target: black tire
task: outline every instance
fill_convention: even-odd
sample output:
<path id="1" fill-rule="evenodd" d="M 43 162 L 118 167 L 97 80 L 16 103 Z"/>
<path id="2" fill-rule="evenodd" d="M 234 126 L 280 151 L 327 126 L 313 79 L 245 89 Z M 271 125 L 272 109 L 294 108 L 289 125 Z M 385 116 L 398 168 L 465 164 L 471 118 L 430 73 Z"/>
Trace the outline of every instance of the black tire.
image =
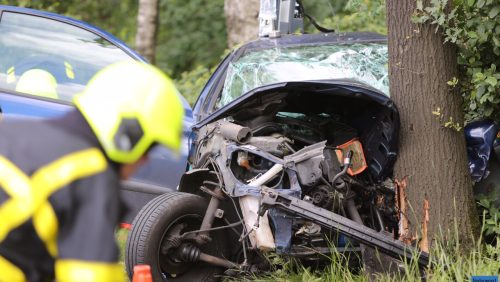
<path id="1" fill-rule="evenodd" d="M 192 263 L 180 263 L 174 259 L 170 260 L 169 255 L 163 255 L 160 250 L 166 234 L 177 225 L 186 226 L 183 232 L 199 229 L 208 204 L 208 200 L 196 195 L 178 192 L 170 192 L 157 197 L 143 207 L 133 221 L 131 230 L 127 239 L 125 257 L 126 270 L 130 278 L 133 274 L 133 267 L 138 264 L 147 264 L 151 266 L 153 281 L 216 281 L 221 280 L 219 276 L 225 269 L 200 262 Z M 203 252 L 220 257 L 226 257 L 227 253 L 225 230 L 209 233 L 213 241 L 202 246 L 198 246 Z"/>

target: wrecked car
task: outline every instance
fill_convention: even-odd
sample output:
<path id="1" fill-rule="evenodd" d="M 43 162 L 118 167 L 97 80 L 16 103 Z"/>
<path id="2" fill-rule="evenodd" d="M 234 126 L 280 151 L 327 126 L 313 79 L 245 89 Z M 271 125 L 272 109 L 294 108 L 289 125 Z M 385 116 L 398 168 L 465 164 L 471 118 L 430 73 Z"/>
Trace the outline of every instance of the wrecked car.
<path id="1" fill-rule="evenodd" d="M 395 258 L 413 259 L 419 252 L 397 240 L 399 234 L 396 186 L 390 178 L 397 155 L 399 120 L 398 112 L 388 93 L 387 50 L 386 37 L 368 33 L 287 36 L 260 39 L 247 44 L 229 54 L 208 82 L 194 108 L 197 121 L 193 128 L 189 157 L 189 170 L 183 175 L 177 192 L 164 194 L 147 204 L 135 219 L 127 242 L 126 265 L 130 276 L 136 264 L 150 264 L 155 280 L 201 281 L 215 279 L 222 273 L 256 272 L 269 270 L 264 254 L 272 252 L 311 262 L 327 260 L 331 251 L 360 253 L 364 246 L 372 247 Z M 421 265 L 427 265 L 427 254 L 421 253 L 415 257 Z"/>

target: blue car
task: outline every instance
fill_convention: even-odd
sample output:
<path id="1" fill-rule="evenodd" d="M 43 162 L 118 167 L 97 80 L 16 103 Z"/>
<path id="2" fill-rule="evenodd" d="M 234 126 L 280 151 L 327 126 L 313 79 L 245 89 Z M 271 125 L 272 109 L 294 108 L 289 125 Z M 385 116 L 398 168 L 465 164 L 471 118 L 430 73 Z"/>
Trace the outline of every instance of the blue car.
<path id="1" fill-rule="evenodd" d="M 109 33 L 83 22 L 52 13 L 23 8 L 0 5 L 0 107 L 3 119 L 24 118 L 48 118 L 60 116 L 73 108 L 72 99 L 74 95 L 82 91 L 92 76 L 101 69 L 113 63 L 126 60 L 146 61 L 140 55 Z M 182 97 L 186 112 L 182 153 L 174 158 L 166 148 L 159 147 L 151 151 L 148 162 L 131 180 L 123 182 L 123 197 L 130 208 L 124 217 L 124 222 L 130 222 L 141 207 L 157 195 L 176 189 L 182 174 L 186 170 L 188 146 L 187 141 L 193 121 L 192 112 L 188 103 Z M 49 95 L 42 95 L 29 91 L 29 85 L 21 87 L 22 75 L 33 69 L 41 69 L 50 73 L 56 80 L 57 91 Z"/>
<path id="2" fill-rule="evenodd" d="M 190 142 L 189 169 L 183 176 L 177 192 L 167 193 L 147 204 L 136 217 L 127 241 L 125 264 L 130 277 L 136 264 L 150 264 L 154 281 L 211 281 L 222 275 L 239 275 L 246 270 L 257 272 L 271 270 L 264 258 L 271 252 L 295 258 L 307 264 L 320 265 L 331 256 L 331 246 L 356 258 L 376 256 L 360 245 L 371 246 L 395 258 L 413 259 L 414 252 L 392 237 L 401 233 L 396 205 L 396 187 L 391 179 L 394 164 L 398 155 L 399 113 L 389 94 L 387 38 L 381 35 L 370 33 L 316 34 L 286 35 L 259 39 L 245 44 L 228 54 L 208 81 L 194 106 L 195 122 Z M 471 161 L 476 157 L 473 176 L 485 177 L 488 160 L 498 129 L 493 124 L 474 125 L 467 134 Z M 417 262 L 423 266 L 428 264 L 428 255 L 421 252 Z"/>

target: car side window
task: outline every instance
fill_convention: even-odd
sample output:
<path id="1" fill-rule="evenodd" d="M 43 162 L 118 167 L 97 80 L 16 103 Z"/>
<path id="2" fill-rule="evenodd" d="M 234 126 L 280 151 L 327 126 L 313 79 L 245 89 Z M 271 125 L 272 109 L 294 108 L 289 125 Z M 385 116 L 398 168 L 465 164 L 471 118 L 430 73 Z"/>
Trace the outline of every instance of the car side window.
<path id="1" fill-rule="evenodd" d="M 74 95 L 81 92 L 92 76 L 98 71 L 108 65 L 116 62 L 133 59 L 130 55 L 100 36 L 94 33 L 70 24 L 42 17 L 12 12 L 2 12 L 0 22 L 0 89 L 8 90 L 67 101 L 71 101 Z"/>

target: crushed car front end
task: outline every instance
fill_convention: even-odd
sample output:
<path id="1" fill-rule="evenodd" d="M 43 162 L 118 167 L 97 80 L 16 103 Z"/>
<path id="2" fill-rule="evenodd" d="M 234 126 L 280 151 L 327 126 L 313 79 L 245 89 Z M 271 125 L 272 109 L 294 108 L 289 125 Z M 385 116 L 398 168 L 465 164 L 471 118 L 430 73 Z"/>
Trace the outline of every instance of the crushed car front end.
<path id="1" fill-rule="evenodd" d="M 160 249 L 159 254 L 141 254 L 130 260 L 131 264 L 152 261 L 159 265 L 158 270 L 166 277 L 189 277 L 208 264 L 215 268 L 251 272 L 267 270 L 264 253 L 273 252 L 317 263 L 328 258 L 333 246 L 340 251 L 363 252 L 369 245 L 393 257 L 412 259 L 414 252 L 398 240 L 399 233 L 396 186 L 390 178 L 398 151 L 399 114 L 388 93 L 387 48 L 384 36 L 372 34 L 322 34 L 317 35 L 286 36 L 276 39 L 263 39 L 244 45 L 229 55 L 221 64 L 207 84 L 195 107 L 196 122 L 190 139 L 189 168 L 180 181 L 178 195 L 166 195 L 164 203 L 153 203 L 143 214 L 143 218 L 166 218 L 163 223 L 152 223 L 140 218 L 135 224 L 162 225 L 161 236 L 153 236 L 149 229 L 132 231 L 136 238 L 149 238 L 149 245 Z M 422 254 L 419 264 L 425 265 L 428 257 Z M 164 216 L 158 216 L 158 204 L 166 205 L 161 211 Z M 181 215 L 170 219 L 172 213 Z"/>
<path id="2" fill-rule="evenodd" d="M 238 197 L 244 214 L 251 210 L 245 220 L 247 229 L 253 229 L 258 208 L 258 199 L 261 194 L 261 185 L 255 185 L 255 180 L 262 177 L 271 170 L 280 170 L 264 182 L 267 187 L 281 193 L 301 198 L 307 197 L 311 202 L 320 207 L 342 213 L 339 209 L 344 209 L 341 203 L 352 192 L 356 191 L 364 197 L 356 197 L 355 205 L 368 212 L 363 215 L 365 221 L 372 221 L 373 211 L 368 203 L 376 204 L 378 216 L 384 216 L 389 225 L 377 223 L 378 229 L 396 230 L 395 212 L 390 203 L 395 196 L 391 182 L 383 182 L 391 173 L 397 153 L 397 137 L 399 122 L 397 111 L 390 99 L 379 91 L 352 80 L 328 80 L 278 83 L 257 88 L 237 99 L 228 107 L 210 120 L 197 125 L 194 130 L 196 134 L 189 159 L 192 169 L 207 169 L 216 171 L 221 182 L 214 185 L 223 187 L 224 193 L 231 197 Z M 272 208 L 269 217 L 274 234 L 268 233 L 262 238 L 276 238 L 273 242 L 265 243 L 261 249 L 274 249 L 281 253 L 297 251 L 292 246 L 292 233 L 300 230 L 304 223 L 293 224 L 293 219 Z M 343 171 L 343 162 L 349 151 L 353 152 L 352 163 L 348 171 Z M 253 247 L 261 247 L 254 232 L 249 235 Z"/>

